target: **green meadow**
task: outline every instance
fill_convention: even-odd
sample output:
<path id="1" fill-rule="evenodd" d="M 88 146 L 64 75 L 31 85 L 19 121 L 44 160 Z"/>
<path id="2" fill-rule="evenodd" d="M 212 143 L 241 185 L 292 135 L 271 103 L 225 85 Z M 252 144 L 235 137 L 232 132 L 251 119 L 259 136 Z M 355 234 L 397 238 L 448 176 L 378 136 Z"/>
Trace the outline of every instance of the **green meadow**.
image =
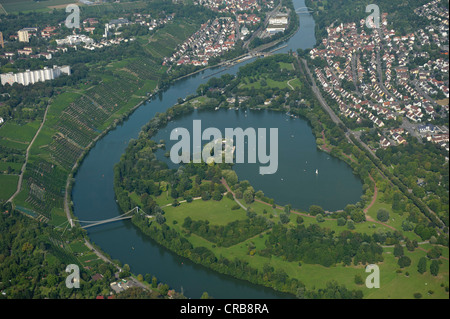
<path id="1" fill-rule="evenodd" d="M 264 265 L 268 264 L 277 269 L 282 269 L 291 277 L 296 278 L 305 284 L 307 288 L 312 289 L 324 288 L 327 282 L 334 280 L 350 289 L 359 289 L 363 291 L 365 298 L 373 299 L 386 298 L 414 298 L 414 293 L 420 293 L 423 299 L 434 298 L 448 298 L 448 294 L 445 290 L 448 280 L 449 273 L 448 248 L 443 246 L 439 276 L 432 276 L 429 271 L 430 260 L 428 260 L 428 271 L 422 275 L 417 272 L 417 263 L 420 258 L 426 256 L 426 251 L 433 246 L 424 244 L 410 253 L 405 247 L 405 255 L 411 258 L 411 265 L 402 269 L 397 262 L 399 258 L 393 257 L 393 247 L 385 247 L 383 255 L 384 261 L 378 264 L 380 272 L 380 288 L 367 288 L 365 284 L 359 285 L 355 283 L 355 276 L 359 275 L 364 279 L 370 274 L 365 272 L 365 266 L 360 264 L 356 266 L 346 266 L 339 264 L 330 267 L 314 264 L 307 264 L 296 261 L 290 262 L 276 256 L 264 257 L 259 255 L 257 251 L 264 248 L 270 229 L 229 247 L 220 247 L 196 234 L 191 233 L 186 237 L 194 247 L 206 247 L 212 251 L 218 256 L 223 256 L 231 260 L 236 257 L 249 263 L 252 267 L 262 270 Z M 163 207 L 167 225 L 181 233 L 186 232 L 182 226 L 185 218 L 189 216 L 193 221 L 208 220 L 211 225 L 223 226 L 233 221 L 246 219 L 246 212 L 241 208 L 237 210 L 230 210 L 236 202 L 225 197 L 220 201 L 209 200 L 205 201 L 199 199 L 189 203 L 184 202 L 176 207 L 170 206 L 174 199 L 169 196 L 161 195 L 155 200 Z M 279 215 L 283 211 L 259 202 L 254 202 L 249 206 L 255 212 L 264 216 L 275 223 L 279 223 Z M 355 232 L 371 234 L 381 229 L 386 230 L 392 230 L 387 227 L 378 223 L 366 221 L 361 223 L 355 223 Z M 288 226 L 296 227 L 297 223 L 297 217 L 302 216 L 305 227 L 318 223 L 314 216 L 309 216 L 304 212 L 291 211 Z M 347 226 L 337 226 L 336 220 L 325 217 L 326 221 L 319 223 L 321 227 L 328 228 L 338 234 L 343 231 L 348 231 Z M 391 213 L 391 218 L 386 224 L 397 227 L 403 218 L 397 214 Z M 387 204 L 377 201 L 370 211 L 372 213 L 381 207 L 386 208 Z M 417 235 L 412 233 L 411 239 L 418 239 Z"/>

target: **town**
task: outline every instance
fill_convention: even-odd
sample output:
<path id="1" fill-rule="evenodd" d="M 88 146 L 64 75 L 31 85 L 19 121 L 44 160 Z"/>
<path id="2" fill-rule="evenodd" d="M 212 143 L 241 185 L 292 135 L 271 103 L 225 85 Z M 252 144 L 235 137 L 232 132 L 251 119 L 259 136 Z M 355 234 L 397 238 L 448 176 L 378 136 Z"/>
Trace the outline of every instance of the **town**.
<path id="1" fill-rule="evenodd" d="M 416 137 L 421 141 L 424 138 L 449 151 L 449 133 L 448 126 L 438 119 L 448 117 L 449 108 L 444 99 L 449 97 L 448 77 L 446 83 L 442 79 L 449 70 L 448 58 L 444 60 L 444 54 L 448 56 L 448 34 L 449 30 L 448 19 L 442 19 L 443 15 L 448 17 L 448 10 L 435 6 L 439 1 L 435 0 L 415 10 L 418 15 L 424 15 L 433 23 L 424 30 L 420 29 L 413 33 L 400 36 L 395 30 L 387 28 L 387 13 L 382 13 L 380 29 L 372 28 L 366 33 L 365 20 L 361 20 L 359 26 L 355 23 L 332 25 L 327 28 L 328 37 L 322 40 L 322 44 L 310 51 L 310 57 L 314 60 L 325 60 L 325 65 L 315 67 L 314 72 L 322 90 L 337 104 L 340 115 L 344 116 L 353 127 L 362 126 L 375 127 L 381 130 L 378 145 L 371 143 L 373 149 L 406 143 L 405 137 L 406 133 Z M 431 58 L 425 47 L 430 43 L 429 38 L 441 49 L 442 54 L 436 58 Z M 440 125 L 432 125 L 437 121 Z"/>

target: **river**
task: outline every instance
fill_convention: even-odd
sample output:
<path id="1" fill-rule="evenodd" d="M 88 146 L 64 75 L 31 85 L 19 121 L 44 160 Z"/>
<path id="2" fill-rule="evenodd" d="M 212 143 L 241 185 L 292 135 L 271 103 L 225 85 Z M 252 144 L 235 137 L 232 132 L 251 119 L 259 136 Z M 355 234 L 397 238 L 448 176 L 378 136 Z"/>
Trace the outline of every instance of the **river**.
<path id="1" fill-rule="evenodd" d="M 144 274 L 148 273 L 157 277 L 159 281 L 167 284 L 178 291 L 182 290 L 188 298 L 199 298 L 204 291 L 216 298 L 252 298 L 256 299 L 273 298 L 287 298 L 292 297 L 273 290 L 220 274 L 191 262 L 174 254 L 143 235 L 130 221 L 121 221 L 114 223 L 94 227 L 88 231 L 89 239 L 113 258 L 130 265 L 132 272 L 136 274 Z M 209 80 L 204 77 L 216 72 L 217 69 L 209 69 L 204 72 L 176 82 L 158 98 L 143 104 L 125 121 L 100 139 L 87 155 L 80 166 L 76 174 L 72 194 L 75 217 L 81 220 L 100 220 L 117 216 L 121 214 L 120 210 L 115 200 L 113 185 L 113 168 L 124 152 L 131 138 L 137 138 L 140 130 L 157 112 L 163 112 L 176 103 L 178 98 L 183 98 L 194 93 L 199 85 Z M 315 24 L 310 14 L 300 14 L 300 28 L 295 35 L 288 40 L 285 47 L 277 52 L 286 52 L 300 48 L 304 49 L 311 48 L 315 45 L 314 29 Z M 235 74 L 240 66 L 253 60 L 250 59 L 228 69 L 223 73 Z M 293 0 L 295 8 L 305 7 L 304 0 Z"/>

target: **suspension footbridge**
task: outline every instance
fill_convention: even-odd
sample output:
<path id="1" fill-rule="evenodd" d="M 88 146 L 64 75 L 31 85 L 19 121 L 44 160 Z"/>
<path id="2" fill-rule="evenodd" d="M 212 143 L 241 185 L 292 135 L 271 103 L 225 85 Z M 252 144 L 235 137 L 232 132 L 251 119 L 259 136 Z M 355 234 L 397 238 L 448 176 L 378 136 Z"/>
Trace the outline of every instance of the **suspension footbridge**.
<path id="1" fill-rule="evenodd" d="M 133 217 L 133 213 L 138 213 L 143 215 L 148 218 L 152 218 L 153 216 L 147 214 L 141 209 L 137 206 L 132 209 L 118 216 L 101 220 L 87 220 L 71 219 L 62 224 L 68 223 L 72 226 L 73 226 L 75 222 L 79 224 L 81 228 L 86 229 L 92 227 L 110 223 L 122 220 L 130 219 Z M 63 225 L 58 226 L 59 227 Z"/>
<path id="2" fill-rule="evenodd" d="M 314 12 L 314 10 L 310 8 L 306 7 L 300 7 L 295 10 L 296 13 L 301 14 L 308 14 Z"/>

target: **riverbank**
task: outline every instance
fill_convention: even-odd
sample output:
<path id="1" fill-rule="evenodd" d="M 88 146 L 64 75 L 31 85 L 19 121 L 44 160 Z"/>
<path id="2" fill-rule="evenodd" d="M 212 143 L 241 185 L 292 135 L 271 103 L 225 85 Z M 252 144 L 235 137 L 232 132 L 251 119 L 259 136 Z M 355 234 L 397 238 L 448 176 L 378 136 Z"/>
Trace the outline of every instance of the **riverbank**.
<path id="1" fill-rule="evenodd" d="M 225 257 L 229 254 L 224 251 L 216 252 L 219 248 L 210 242 L 208 243 L 204 242 L 194 234 L 190 234 L 189 239 L 184 238 L 180 229 L 176 230 L 172 227 L 177 227 L 179 221 L 175 224 L 171 217 L 167 222 L 159 226 L 153 222 L 149 224 L 148 220 L 144 219 L 139 216 L 135 216 L 132 220 L 133 224 L 141 230 L 145 235 L 154 240 L 161 245 L 181 256 L 220 273 L 232 276 L 237 279 L 246 280 L 252 283 L 265 286 L 279 291 L 295 295 L 298 289 L 304 285 L 295 278 L 290 278 L 286 280 L 292 280 L 291 284 L 282 284 L 275 279 L 271 281 L 263 279 L 260 268 L 253 265 L 247 261 L 239 261 L 240 264 L 246 264 L 244 272 L 237 271 L 233 266 L 228 265 L 232 262 L 228 259 L 221 260 L 220 255 Z M 141 138 L 145 138 L 145 141 L 155 137 L 157 131 L 163 128 L 169 122 L 168 117 L 169 112 L 171 121 L 180 117 L 180 115 L 186 115 L 194 111 L 194 107 L 187 102 L 180 105 L 176 105 L 169 109 L 164 114 L 159 114 L 157 119 L 152 119 L 150 123 L 145 126 L 140 134 Z M 134 194 L 122 191 L 124 186 L 117 183 L 120 170 L 116 167 L 115 187 L 116 195 L 123 210 L 126 210 L 129 206 L 140 205 L 144 204 L 140 202 L 135 202 L 139 197 Z M 264 243 L 264 239 L 254 238 L 247 238 L 242 242 L 238 243 L 237 246 L 246 246 L 251 240 L 257 240 Z M 258 215 L 263 216 L 263 208 L 268 205 L 257 200 L 256 202 L 262 204 L 257 208 Z M 128 147 L 124 156 L 118 166 L 121 166 L 123 162 L 128 162 L 126 159 L 128 152 L 135 144 L 134 143 Z M 173 204 L 170 208 L 167 204 L 165 209 L 177 209 Z M 192 245 L 187 248 L 187 242 L 191 242 L 191 238 L 193 238 Z M 279 223 L 279 217 L 275 216 L 274 223 Z M 315 221 L 315 216 L 309 216 L 311 220 L 307 222 Z M 263 262 L 264 257 L 259 256 L 255 257 Z M 203 109 L 196 105 L 197 112 Z M 147 173 L 151 172 L 152 168 L 148 166 Z M 278 114 L 283 115 L 282 110 L 278 110 Z M 139 145 L 145 145 L 143 139 Z M 206 248 L 200 241 L 207 244 Z M 216 209 L 208 209 L 208 211 L 215 211 Z M 245 253 L 242 257 L 247 258 Z M 187 202 L 185 205 L 192 205 Z M 132 178 L 130 174 L 127 178 Z M 203 201 L 199 201 L 199 206 Z M 337 220 L 327 218 L 327 220 Z"/>

